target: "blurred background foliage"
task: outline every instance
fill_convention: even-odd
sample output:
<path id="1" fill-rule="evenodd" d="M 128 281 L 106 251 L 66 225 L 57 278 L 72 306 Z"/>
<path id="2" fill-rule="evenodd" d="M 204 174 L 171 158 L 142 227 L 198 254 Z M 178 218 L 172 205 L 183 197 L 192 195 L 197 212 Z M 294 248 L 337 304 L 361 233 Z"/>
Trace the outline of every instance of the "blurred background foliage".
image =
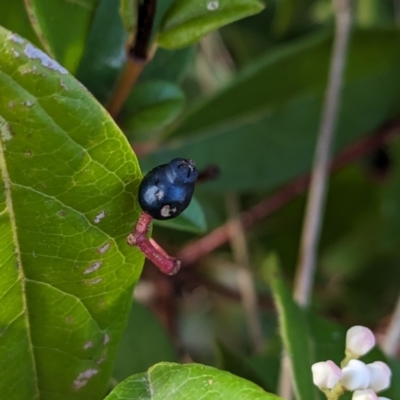
<path id="1" fill-rule="evenodd" d="M 231 200 L 243 212 L 310 171 L 331 53 L 333 22 L 332 6 L 330 0 L 269 0 L 262 11 L 258 3 L 250 2 L 255 10 L 242 10 L 238 18 L 256 14 L 229 24 L 216 31 L 215 21 L 207 21 L 212 31 L 196 44 L 186 45 L 187 31 L 171 28 L 176 23 L 174 13 L 184 2 L 177 0 L 159 1 L 152 38 L 159 46 L 145 67 L 116 120 L 137 154 L 144 171 L 175 156 L 194 158 L 200 170 L 214 164 L 221 171 L 217 178 L 198 185 L 195 200 L 185 215 L 170 223 L 157 223 L 152 234 L 171 254 L 178 254 L 185 245 L 206 235 L 236 214 L 226 206 Z M 262 277 L 261 266 L 272 251 L 279 257 L 284 280 L 291 289 L 296 265 L 306 195 L 298 194 L 267 217 L 257 220 L 246 233 L 249 261 L 257 293 L 263 337 L 262 350 L 254 351 L 240 289 L 240 266 L 228 241 L 214 252 L 206 252 L 174 277 L 164 277 L 149 263 L 135 292 L 136 299 L 115 368 L 114 378 L 118 381 L 134 373 L 143 371 L 156 362 L 192 360 L 218 366 L 250 379 L 276 393 L 281 346 L 271 290 Z M 336 361 L 343 348 L 345 328 L 350 325 L 361 324 L 371 327 L 377 334 L 384 333 L 399 292 L 400 270 L 400 143 L 394 134 L 392 139 L 346 164 L 331 176 L 309 324 L 318 360 L 330 358 Z M 400 8 L 397 0 L 362 0 L 357 3 L 337 133 L 336 154 L 357 142 L 398 121 L 400 114 Z M 119 2 L 112 0 L 86 0 L 81 8 L 71 2 L 50 2 L 46 13 L 62 15 L 62 19 L 38 19 L 32 28 L 22 0 L 15 0 L 1 6 L 0 24 L 19 33 L 50 53 L 85 85 L 101 103 L 107 106 L 126 62 L 125 47 L 129 36 L 121 19 Z M 40 17 L 42 1 L 30 0 L 32 8 Z M 394 385 L 388 397 L 400 398 L 400 389 Z M 131 21 L 125 8 L 125 27 Z M 47 40 L 41 40 L 40 32 L 44 32 Z"/>

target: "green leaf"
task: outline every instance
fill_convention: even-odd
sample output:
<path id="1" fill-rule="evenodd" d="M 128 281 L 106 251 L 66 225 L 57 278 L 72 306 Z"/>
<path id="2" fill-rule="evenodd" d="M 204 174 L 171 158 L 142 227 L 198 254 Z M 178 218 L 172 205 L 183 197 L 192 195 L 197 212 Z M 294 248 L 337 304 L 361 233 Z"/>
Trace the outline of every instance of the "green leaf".
<path id="1" fill-rule="evenodd" d="M 54 56 L 71 74 L 75 73 L 84 50 L 86 39 L 89 29 L 91 20 L 94 14 L 98 0 L 84 0 L 76 1 L 60 0 L 56 1 L 40 0 L 25 0 L 26 5 L 32 25 L 42 44 L 49 54 Z M 105 36 L 108 31 L 104 31 Z"/>
<path id="2" fill-rule="evenodd" d="M 161 29 L 156 39 L 159 46 L 169 49 L 174 49 L 183 47 L 192 44 L 208 33 L 235 21 L 260 12 L 265 6 L 257 0 L 177 0 L 168 11 L 164 18 Z"/>
<path id="3" fill-rule="evenodd" d="M 178 356 L 171 342 L 159 320 L 147 307 L 142 304 L 135 302 L 132 307 L 127 328 L 125 332 L 118 351 L 116 362 L 114 368 L 114 376 L 119 382 L 131 375 L 145 371 L 157 362 L 165 361 L 169 361 L 173 362 L 178 360 Z"/>
<path id="4" fill-rule="evenodd" d="M 203 400 L 213 400 L 217 399 L 224 400 L 230 400 L 233 398 L 240 398 L 240 400 L 279 400 L 277 396 L 265 392 L 258 386 L 242 378 L 237 377 L 227 372 L 221 371 L 217 369 L 198 364 L 189 364 L 183 365 L 171 363 L 159 363 L 152 367 L 145 373 L 132 376 L 117 386 L 106 398 L 106 400 L 124 400 L 139 399 L 139 398 L 156 400 L 160 399 L 179 400 L 197 400 L 200 398 Z"/>
<path id="5" fill-rule="evenodd" d="M 119 341 L 125 326 L 131 302 L 131 294 L 142 268 L 143 256 L 137 249 L 127 246 L 126 237 L 138 218 L 140 211 L 135 194 L 141 177 L 137 160 L 125 138 L 113 121 L 81 84 L 56 62 L 19 36 L 0 28 L 0 205 L 0 268 L 2 278 L 0 285 L 0 393 L 3 398 L 23 400 L 99 399 L 105 392 Z"/>
<path id="6" fill-rule="evenodd" d="M 85 49 L 81 59 L 77 73 L 77 77 L 94 95 L 100 102 L 105 103 L 109 98 L 117 82 L 120 73 L 125 65 L 126 59 L 126 51 L 125 47 L 127 38 L 118 9 L 118 2 L 114 0 L 100 0 L 93 17 L 87 37 Z M 107 27 L 107 31 L 105 33 L 105 27 Z"/>
<path id="7" fill-rule="evenodd" d="M 129 33 L 132 32 L 136 29 L 137 19 L 137 5 L 135 0 L 120 0 L 119 12 L 121 17 L 121 18 L 125 31 Z"/>
<path id="8" fill-rule="evenodd" d="M 180 88 L 172 83 L 165 81 L 147 81 L 140 84 L 136 85 L 131 96 L 125 104 L 122 117 L 124 130 L 130 138 L 137 139 L 134 134 L 137 133 L 160 129 L 173 121 L 179 114 L 184 106 L 185 100 L 184 94 Z"/>
<path id="9" fill-rule="evenodd" d="M 194 46 L 172 51 L 170 50 L 165 50 L 161 48 L 157 49 L 156 53 L 152 60 L 146 65 L 139 77 L 139 83 L 148 80 L 159 80 L 170 81 L 177 84 L 180 84 L 184 77 L 191 61 L 194 59 L 195 54 L 195 50 Z"/>
<path id="10" fill-rule="evenodd" d="M 215 191 L 272 189 L 310 170 L 320 118 L 322 101 L 325 89 L 332 42 L 330 36 L 323 34 L 277 50 L 255 63 L 238 75 L 232 84 L 198 107 L 192 110 L 173 133 L 174 135 L 166 146 L 143 160 L 144 165 L 156 165 L 182 154 L 195 160 L 200 168 L 216 163 L 221 169 L 221 176 L 214 182 L 206 184 L 208 188 Z M 370 133 L 400 111 L 400 92 L 396 89 L 400 84 L 400 53 L 399 48 L 400 34 L 398 30 L 375 29 L 354 32 L 351 43 L 336 140 L 336 150 L 341 149 L 350 143 Z"/>
<path id="11" fill-rule="evenodd" d="M 154 223 L 162 227 L 195 233 L 205 233 L 207 230 L 207 224 L 205 216 L 202 208 L 196 198 L 192 198 L 191 202 L 187 209 L 179 216 L 173 219 L 164 221 L 160 221 L 154 220 Z"/>
<path id="12" fill-rule="evenodd" d="M 278 261 L 273 254 L 266 261 L 263 270 L 263 274 L 267 281 L 270 283 L 277 310 L 279 315 L 281 335 L 286 352 L 290 358 L 296 394 L 298 400 L 307 400 L 314 399 L 316 391 L 312 382 L 311 364 L 312 366 L 310 343 L 310 336 L 305 317 L 302 310 L 295 304 L 290 293 L 285 284 L 279 270 Z"/>
<path id="13" fill-rule="evenodd" d="M 32 27 L 25 7 L 24 0 L 13 0 L 11 1 L 2 1 L 0 8 L 0 25 L 11 31 L 13 31 L 24 37 L 36 45 L 40 47 L 40 43 Z"/>

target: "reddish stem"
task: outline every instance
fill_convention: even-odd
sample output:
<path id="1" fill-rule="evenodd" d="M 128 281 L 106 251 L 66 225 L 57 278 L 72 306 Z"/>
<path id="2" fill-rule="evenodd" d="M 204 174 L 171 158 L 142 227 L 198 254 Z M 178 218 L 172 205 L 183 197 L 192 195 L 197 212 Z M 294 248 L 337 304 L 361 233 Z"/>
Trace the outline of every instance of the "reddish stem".
<path id="1" fill-rule="evenodd" d="M 181 264 L 180 259 L 175 258 L 168 256 L 162 248 L 151 239 L 149 240 L 146 236 L 153 218 L 145 212 L 142 212 L 135 228 L 127 237 L 127 243 L 131 246 L 137 246 L 149 260 L 153 262 L 164 274 L 173 275 L 179 271 Z"/>

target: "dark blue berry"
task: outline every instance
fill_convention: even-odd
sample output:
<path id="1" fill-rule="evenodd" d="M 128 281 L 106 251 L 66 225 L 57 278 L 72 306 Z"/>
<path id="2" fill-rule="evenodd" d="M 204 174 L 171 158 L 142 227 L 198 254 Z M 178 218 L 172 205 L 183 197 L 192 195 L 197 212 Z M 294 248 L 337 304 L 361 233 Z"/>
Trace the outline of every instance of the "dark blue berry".
<path id="1" fill-rule="evenodd" d="M 164 220 L 174 218 L 183 212 L 189 205 L 194 191 L 194 187 L 198 176 L 198 172 L 193 161 L 181 158 L 175 158 L 171 162 L 159 166 L 153 169 L 145 175 L 139 187 L 138 198 L 141 209 L 150 215 L 155 219 Z"/>

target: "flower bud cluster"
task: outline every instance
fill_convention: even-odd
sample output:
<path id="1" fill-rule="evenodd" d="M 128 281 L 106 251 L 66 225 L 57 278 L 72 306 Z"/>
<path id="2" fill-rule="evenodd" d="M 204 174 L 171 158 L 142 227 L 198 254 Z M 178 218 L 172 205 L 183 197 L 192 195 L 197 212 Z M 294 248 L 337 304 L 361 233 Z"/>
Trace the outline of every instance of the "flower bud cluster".
<path id="1" fill-rule="evenodd" d="M 345 390 L 353 392 L 352 400 L 391 400 L 384 397 L 379 397 L 375 394 L 390 387 L 391 371 L 386 363 L 378 361 L 368 364 L 356 359 L 369 352 L 375 345 L 375 338 L 372 332 L 367 328 L 360 326 L 355 326 L 348 330 L 346 338 L 346 358 L 342 361 L 343 368 L 339 368 L 333 361 L 318 362 L 312 366 L 313 381 L 315 385 L 329 395 L 329 398 L 338 398 Z"/>

